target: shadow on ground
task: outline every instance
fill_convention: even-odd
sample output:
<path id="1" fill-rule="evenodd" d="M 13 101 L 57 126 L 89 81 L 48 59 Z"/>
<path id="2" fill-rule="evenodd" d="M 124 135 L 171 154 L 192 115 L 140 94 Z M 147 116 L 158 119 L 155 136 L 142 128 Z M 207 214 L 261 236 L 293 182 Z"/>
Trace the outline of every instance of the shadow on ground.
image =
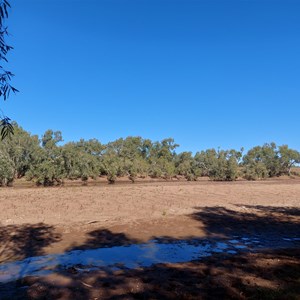
<path id="1" fill-rule="evenodd" d="M 135 239 L 126 237 L 126 234 L 122 233 L 112 233 L 110 230 L 106 229 L 101 229 L 99 230 L 95 230 L 88 233 L 89 238 L 87 240 L 84 244 L 80 245 L 76 245 L 72 246 L 68 249 L 65 251 L 80 250 L 84 250 L 109 247 L 121 246 L 125 246 L 134 244 L 139 243 L 139 241 Z"/>
<path id="2" fill-rule="evenodd" d="M 43 255 L 44 253 L 43 249 L 51 244 L 60 240 L 61 236 L 57 234 L 52 226 L 47 225 L 43 223 L 33 225 L 27 224 L 19 226 L 15 225 L 1 226 L 0 229 L 0 263 L 1 263 L 13 260 L 20 260 L 25 258 L 34 256 Z"/>
<path id="3" fill-rule="evenodd" d="M 238 299 L 300 299 L 300 254 L 299 247 L 289 248 L 263 250 L 258 253 L 248 253 L 244 252 L 234 256 L 223 254 L 218 254 L 202 260 L 175 264 L 159 264 L 151 267 L 130 270 L 124 268 L 119 270 L 103 269 L 96 271 L 80 271 L 76 268 L 60 269 L 54 274 L 43 277 L 27 277 L 17 282 L 0 285 L 0 299 L 104 299 Z M 296 236 L 300 231 L 299 209 L 279 207 L 277 208 L 256 206 L 257 214 L 252 212 L 253 207 L 243 205 L 245 211 L 236 211 L 221 207 L 212 207 L 200 208 L 190 217 L 199 221 L 199 226 L 205 229 L 208 237 L 220 236 L 224 238 L 230 238 L 234 235 L 254 235 L 274 237 L 278 236 Z M 47 242 L 47 229 L 37 230 L 34 225 L 32 229 L 27 226 L 23 235 L 23 228 L 14 228 L 20 238 L 19 245 L 16 249 L 15 257 L 24 257 L 43 253 L 43 248 L 50 243 L 55 242 L 55 237 L 50 234 Z M 106 229 L 91 232 L 86 242 L 72 249 L 87 249 L 99 247 L 128 245 L 138 242 L 128 237 L 126 233 L 116 234 Z M 179 241 L 170 237 L 152 237 L 170 243 Z M 36 242 L 31 242 L 34 230 L 42 237 Z M 8 229 L 2 228 L 1 244 L 5 241 L 2 237 Z"/>
<path id="4" fill-rule="evenodd" d="M 225 207 L 195 207 L 198 211 L 191 215 L 192 218 L 202 223 L 207 236 L 233 237 L 234 236 L 262 236 L 260 237 L 271 239 L 271 238 L 278 239 L 278 236 L 286 237 L 299 235 L 300 231 L 300 209 L 296 208 L 275 207 L 263 206 L 258 206 L 236 205 L 241 211 L 232 210 Z"/>
<path id="5" fill-rule="evenodd" d="M 235 206 L 240 207 L 247 209 L 254 209 L 267 214 L 271 215 L 275 213 L 281 214 L 289 217 L 294 216 L 300 216 L 300 209 L 292 207 L 285 207 L 271 206 L 253 205 L 246 205 L 240 204 Z"/>

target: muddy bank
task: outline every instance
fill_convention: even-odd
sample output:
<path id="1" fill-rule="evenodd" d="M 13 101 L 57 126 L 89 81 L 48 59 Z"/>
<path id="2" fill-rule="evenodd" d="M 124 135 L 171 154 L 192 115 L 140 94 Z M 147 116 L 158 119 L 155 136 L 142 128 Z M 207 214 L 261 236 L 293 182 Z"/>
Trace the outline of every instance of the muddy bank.
<path id="1" fill-rule="evenodd" d="M 299 209 L 286 207 L 258 206 L 254 208 L 249 207 L 249 212 L 239 212 L 223 207 L 209 207 L 198 209 L 195 213 L 185 216 L 181 222 L 179 217 L 164 220 L 158 227 L 162 232 L 179 227 L 181 234 L 185 233 L 185 237 L 174 237 L 166 235 L 154 236 L 155 240 L 145 243 L 126 234 L 126 227 L 117 227 L 119 232 L 114 232 L 104 228 L 90 231 L 85 242 L 75 244 L 59 254 L 42 256 L 49 245 L 60 240 L 51 226 L 44 225 L 14 228 L 10 248 L 12 255 L 0 265 L 0 274 L 2 281 L 0 288 L 0 299 L 175 299 L 299 299 L 300 266 Z M 202 237 L 187 235 L 197 228 L 200 223 Z M 135 229 L 141 227 L 151 232 L 150 223 L 137 223 Z M 7 262 L 14 257 L 25 258 L 19 262 Z M 187 218 L 193 221 L 184 230 Z M 33 254 L 34 258 L 26 258 Z M 2 246 L 4 241 L 2 233 Z"/>
<path id="2" fill-rule="evenodd" d="M 74 250 L 59 254 L 30 257 L 20 261 L 16 261 L 0 264 L 0 282 L 5 283 L 17 280 L 21 280 L 28 276 L 39 276 L 55 274 L 64 270 L 72 268 L 74 271 L 84 273 L 108 268 L 112 270 L 123 269 L 134 269 L 144 267 L 148 267 L 160 263 L 173 263 L 186 262 L 198 260 L 220 254 L 229 255 L 237 255 L 242 252 L 259 252 L 269 249 L 275 250 L 287 248 L 291 248 L 300 249 L 300 236 L 286 237 L 279 236 L 275 239 L 268 236 L 235 236 L 225 239 L 217 239 L 209 238 L 203 239 L 197 238 L 185 240 L 179 240 L 162 237 L 155 240 L 151 240 L 146 243 L 125 245 L 125 246 L 106 247 L 91 249 Z"/>
<path id="3" fill-rule="evenodd" d="M 34 189 L 1 189 L 0 199 L 2 223 L 0 227 L 0 265 L 2 280 L 0 299 L 79 299 L 202 299 L 246 299 L 250 297 L 256 299 L 286 299 L 291 299 L 298 294 L 297 285 L 299 278 L 300 184 L 279 181 L 280 183 L 219 183 L 201 184 L 197 183 L 136 185 L 99 188 L 95 187 Z"/>
<path id="4" fill-rule="evenodd" d="M 38 277 L 27 277 L 20 281 L 0 285 L 0 290 L 3 300 L 12 299 L 59 299 L 63 300 L 80 299 L 182 299 L 276 299 L 299 300 L 300 292 L 299 282 L 300 278 L 299 250 L 287 249 L 272 251 L 267 251 L 260 253 L 243 253 L 236 256 L 225 256 L 221 254 L 199 261 L 177 264 L 160 264 L 152 267 L 130 270 L 126 269 L 114 271 L 110 269 L 104 269 L 100 271 L 82 272 L 77 272 L 76 268 L 69 268 L 48 276 Z"/>
<path id="5" fill-rule="evenodd" d="M 74 250 L 84 250 L 146 243 L 151 240 L 179 241 L 201 239 L 234 239 L 235 236 L 257 238 L 261 240 L 267 240 L 274 243 L 285 238 L 298 238 L 300 230 L 300 208 L 268 206 L 235 205 L 233 210 L 223 206 L 201 207 L 194 207 L 193 213 L 181 216 L 162 216 L 156 219 L 144 220 L 134 220 L 113 225 L 102 226 L 97 222 L 89 222 L 88 224 L 50 225 L 44 223 L 0 226 L 0 262 L 5 263 L 10 261 L 21 260 L 29 257 L 62 253 Z"/>

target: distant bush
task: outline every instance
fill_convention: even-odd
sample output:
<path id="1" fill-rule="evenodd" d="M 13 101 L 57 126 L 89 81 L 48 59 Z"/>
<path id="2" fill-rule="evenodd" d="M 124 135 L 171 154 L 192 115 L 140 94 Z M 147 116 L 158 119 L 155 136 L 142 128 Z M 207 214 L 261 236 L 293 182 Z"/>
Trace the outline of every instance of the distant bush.
<path id="1" fill-rule="evenodd" d="M 77 142 L 71 142 L 61 145 L 62 135 L 60 131 L 47 130 L 40 139 L 35 135 L 31 135 L 13 122 L 15 135 L 0 143 L 0 185 L 8 185 L 16 178 L 24 177 L 41 185 L 53 185 L 62 183 L 64 179 L 80 179 L 86 183 L 90 178 L 95 179 L 99 176 L 107 176 L 108 183 L 114 183 L 118 177 L 126 176 L 134 183 L 138 177 L 162 178 L 168 180 L 174 177 L 184 178 L 189 181 L 197 180 L 200 176 L 208 176 L 211 180 L 222 181 L 233 181 L 242 176 L 248 180 L 255 180 L 284 175 L 298 175 L 292 168 L 300 164 L 300 153 L 290 148 L 286 145 L 278 146 L 274 143 L 253 147 L 243 156 L 243 148 L 239 151 L 234 150 L 210 149 L 198 152 L 194 155 L 190 152 L 175 153 L 175 150 L 178 146 L 172 137 L 155 142 L 137 137 L 120 138 L 103 146 L 97 139 L 85 140 L 81 139 Z"/>
<path id="2" fill-rule="evenodd" d="M 8 186 L 13 183 L 14 177 L 14 166 L 12 161 L 8 156 L 3 153 L 0 152 L 0 186 Z"/>
<path id="3" fill-rule="evenodd" d="M 264 179 L 270 176 L 266 166 L 263 163 L 259 162 L 253 162 L 245 165 L 244 166 L 243 172 L 244 174 L 244 178 L 248 180 L 251 180 Z"/>
<path id="4" fill-rule="evenodd" d="M 277 147 L 275 143 L 271 143 L 269 144 L 265 144 L 262 146 L 257 146 L 249 150 L 243 158 L 244 173 L 244 177 L 247 179 L 254 180 L 283 175 L 291 175 L 291 169 L 295 164 L 300 163 L 300 154 L 298 151 L 291 149 L 286 145 L 284 145 Z"/>
<path id="5" fill-rule="evenodd" d="M 239 160 L 242 156 L 241 152 L 233 150 L 220 150 L 216 151 L 215 149 L 208 149 L 210 150 L 203 151 L 196 153 L 195 157 L 196 163 L 197 161 L 197 166 L 201 171 L 202 176 L 209 176 L 212 180 L 219 181 L 232 181 L 237 179 L 239 174 Z"/>

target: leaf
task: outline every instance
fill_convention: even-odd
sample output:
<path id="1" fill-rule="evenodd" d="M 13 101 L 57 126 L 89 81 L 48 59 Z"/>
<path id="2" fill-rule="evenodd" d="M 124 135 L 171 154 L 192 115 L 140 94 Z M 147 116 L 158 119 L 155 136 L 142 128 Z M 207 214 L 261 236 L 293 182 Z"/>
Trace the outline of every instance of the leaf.
<path id="1" fill-rule="evenodd" d="M 4 2 L 10 9 L 11 7 L 8 1 L 6 0 L 4 0 Z"/>
<path id="2" fill-rule="evenodd" d="M 6 117 L 5 117 L 1 120 L 0 125 L 0 127 L 2 127 L 0 135 L 1 135 L 1 140 L 3 140 L 7 137 L 11 135 L 14 135 L 14 129 L 10 121 L 11 121 L 10 118 Z"/>

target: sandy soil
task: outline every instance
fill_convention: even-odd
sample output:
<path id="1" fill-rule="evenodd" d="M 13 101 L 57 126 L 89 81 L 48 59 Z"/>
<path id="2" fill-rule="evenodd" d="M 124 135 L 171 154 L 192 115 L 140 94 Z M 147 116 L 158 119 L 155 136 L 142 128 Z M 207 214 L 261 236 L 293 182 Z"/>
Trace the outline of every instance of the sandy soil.
<path id="1" fill-rule="evenodd" d="M 243 236 L 252 235 L 266 236 L 269 240 L 287 237 L 300 237 L 300 180 L 277 180 L 257 182 L 175 182 L 90 186 L 42 188 L 5 188 L 0 190 L 0 263 L 50 253 L 57 253 L 77 249 L 86 249 L 130 244 L 142 242 L 155 238 L 170 242 L 205 237 L 209 238 L 214 237 L 229 238 L 235 235 Z M 105 271 L 78 273 L 75 268 L 43 278 L 25 278 L 22 282 L 0 285 L 0 299 L 175 299 L 300 299 L 300 261 L 299 243 L 290 248 L 253 254 L 247 253 L 228 258 L 224 254 L 200 261 L 178 264 L 165 264 L 137 270 Z"/>
<path id="2" fill-rule="evenodd" d="M 153 237 L 166 236 L 177 238 L 183 238 L 187 236 L 204 236 L 213 234 L 205 222 L 209 208 L 224 215 L 234 212 L 241 214 L 253 214 L 262 216 L 268 213 L 278 214 L 282 209 L 295 208 L 300 208 L 300 180 L 275 180 L 273 181 L 251 182 L 165 182 L 161 183 L 66 187 L 38 188 L 5 188 L 0 190 L 0 215 L 2 236 L 20 235 L 27 231 L 38 241 L 49 239 L 47 243 L 43 244 L 43 253 L 52 253 L 64 251 L 72 247 L 78 246 L 91 239 L 91 233 L 95 235 L 96 230 L 106 230 L 115 234 L 126 234 L 129 238 L 139 241 L 145 241 Z M 289 215 L 288 218 L 299 221 L 299 216 Z M 114 244 L 114 239 L 106 237 L 107 243 Z M 203 216 L 196 216 L 202 212 Z"/>

